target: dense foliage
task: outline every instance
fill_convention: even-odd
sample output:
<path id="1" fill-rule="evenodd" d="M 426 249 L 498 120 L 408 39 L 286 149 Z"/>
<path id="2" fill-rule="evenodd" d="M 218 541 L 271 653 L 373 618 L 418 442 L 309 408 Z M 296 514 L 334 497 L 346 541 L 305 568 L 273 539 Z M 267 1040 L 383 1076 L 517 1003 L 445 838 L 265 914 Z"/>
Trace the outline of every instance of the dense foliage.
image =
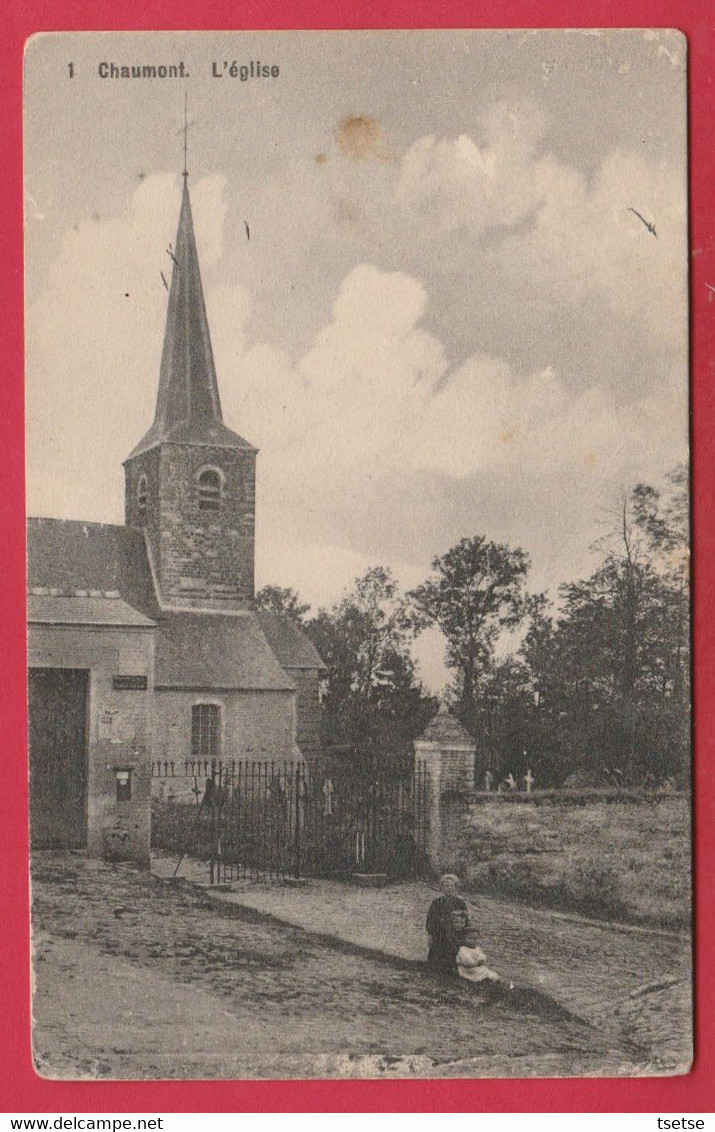
<path id="1" fill-rule="evenodd" d="M 454 677 L 445 695 L 454 712 L 475 738 L 483 765 L 497 778 L 511 774 L 518 779 L 531 769 L 539 786 L 620 784 L 625 785 L 686 784 L 689 776 L 689 633 L 687 472 L 679 466 L 669 474 L 665 492 L 640 483 L 627 492 L 607 520 L 605 532 L 597 547 L 600 560 L 590 576 L 559 586 L 557 601 L 526 591 L 530 559 L 523 550 L 495 543 L 482 534 L 465 539 L 432 562 L 432 572 L 424 583 L 402 597 L 388 568 L 372 567 L 335 606 L 312 617 L 295 592 L 269 586 L 258 595 L 259 607 L 290 615 L 311 636 L 327 667 L 322 704 L 326 748 L 349 757 L 406 763 L 412 743 L 435 712 L 438 702 L 423 689 L 410 650 L 414 637 L 426 627 L 439 627 L 446 641 L 445 662 Z M 508 654 L 504 647 L 506 633 L 519 642 Z"/>
<path id="2" fill-rule="evenodd" d="M 327 668 L 321 699 L 323 741 L 327 754 L 371 765 L 376 761 L 402 766 L 409 764 L 412 754 L 412 740 L 420 734 L 439 706 L 437 700 L 426 693 L 418 677 L 409 649 L 415 630 L 389 570 L 374 566 L 331 608 L 303 620 L 303 628 L 314 643 Z M 297 608 L 307 611 L 293 592 L 270 587 L 272 611 L 290 613 Z M 261 608 L 268 608 L 265 589 L 258 595 Z M 280 593 L 284 611 L 275 598 Z"/>

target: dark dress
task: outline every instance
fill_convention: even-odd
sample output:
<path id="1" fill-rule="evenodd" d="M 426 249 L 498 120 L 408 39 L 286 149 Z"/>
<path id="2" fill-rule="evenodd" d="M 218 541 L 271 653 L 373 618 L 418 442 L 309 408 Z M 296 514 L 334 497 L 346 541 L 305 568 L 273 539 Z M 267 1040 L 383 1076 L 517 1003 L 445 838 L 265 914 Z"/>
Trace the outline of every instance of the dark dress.
<path id="1" fill-rule="evenodd" d="M 461 942 L 452 923 L 452 912 L 457 911 L 467 912 L 466 902 L 458 897 L 448 893 L 435 899 L 429 907 L 426 923 L 426 928 L 430 938 L 427 965 L 434 971 L 450 975 L 458 976 L 456 956 Z"/>

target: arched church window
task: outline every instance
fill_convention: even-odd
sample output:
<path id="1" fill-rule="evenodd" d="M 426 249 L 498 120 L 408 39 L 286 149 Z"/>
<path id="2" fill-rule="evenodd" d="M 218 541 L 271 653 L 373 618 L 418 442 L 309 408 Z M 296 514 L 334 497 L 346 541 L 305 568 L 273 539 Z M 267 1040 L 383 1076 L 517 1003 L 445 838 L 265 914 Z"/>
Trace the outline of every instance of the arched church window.
<path id="1" fill-rule="evenodd" d="M 148 483 L 146 475 L 141 475 L 138 482 L 137 489 L 137 502 L 140 512 L 144 512 L 146 510 L 148 490 Z"/>
<path id="2" fill-rule="evenodd" d="M 206 510 L 216 510 L 220 509 L 223 480 L 221 473 L 217 469 L 209 468 L 200 472 L 198 479 L 198 489 L 199 509 Z"/>
<path id="3" fill-rule="evenodd" d="M 220 707 L 214 704 L 200 703 L 192 706 L 191 749 L 191 755 L 192 759 L 218 758 L 220 754 Z"/>

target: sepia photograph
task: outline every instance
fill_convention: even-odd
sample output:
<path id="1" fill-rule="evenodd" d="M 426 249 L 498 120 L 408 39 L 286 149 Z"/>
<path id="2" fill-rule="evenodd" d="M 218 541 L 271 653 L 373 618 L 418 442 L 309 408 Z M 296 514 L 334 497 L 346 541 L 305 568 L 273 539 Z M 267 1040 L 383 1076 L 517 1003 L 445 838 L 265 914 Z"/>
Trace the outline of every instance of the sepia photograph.
<path id="1" fill-rule="evenodd" d="M 42 32 L 26 43 L 24 113 L 28 731 L 33 1057 L 38 1075 L 57 1080 L 674 1077 L 692 1066 L 690 530 L 686 39 L 678 30 Z"/>

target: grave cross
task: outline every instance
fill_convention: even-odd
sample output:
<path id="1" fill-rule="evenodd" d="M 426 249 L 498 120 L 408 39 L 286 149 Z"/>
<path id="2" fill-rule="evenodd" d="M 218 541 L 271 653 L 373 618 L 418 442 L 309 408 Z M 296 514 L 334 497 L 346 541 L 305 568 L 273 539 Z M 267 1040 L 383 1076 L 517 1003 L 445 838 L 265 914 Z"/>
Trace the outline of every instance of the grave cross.
<path id="1" fill-rule="evenodd" d="M 331 779 L 326 779 L 323 784 L 322 788 L 322 792 L 324 796 L 324 805 L 323 812 L 324 816 L 332 816 L 333 813 L 332 804 L 334 789 Z"/>
<path id="2" fill-rule="evenodd" d="M 531 794 L 532 787 L 535 780 L 530 769 L 528 769 L 524 779 L 526 786 L 526 790 L 527 794 Z"/>

